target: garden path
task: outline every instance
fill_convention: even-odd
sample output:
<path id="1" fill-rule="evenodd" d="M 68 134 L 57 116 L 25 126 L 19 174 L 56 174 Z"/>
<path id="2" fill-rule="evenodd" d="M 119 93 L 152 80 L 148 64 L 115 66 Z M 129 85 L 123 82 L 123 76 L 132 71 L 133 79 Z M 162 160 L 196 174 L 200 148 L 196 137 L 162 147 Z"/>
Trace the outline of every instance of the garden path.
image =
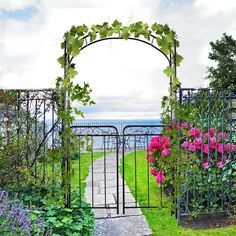
<path id="1" fill-rule="evenodd" d="M 95 216 L 95 228 L 94 235 L 97 236 L 125 236 L 130 235 L 134 236 L 139 235 L 151 235 L 152 232 L 147 222 L 140 209 L 134 208 L 126 209 L 125 216 L 122 212 L 123 201 L 122 184 L 122 178 L 119 173 L 119 210 L 120 214 L 117 216 L 117 209 L 113 209 L 109 207 L 117 207 L 117 174 L 116 157 L 115 153 L 112 153 L 94 161 L 94 163 L 90 166 L 89 175 L 86 179 L 87 186 L 85 192 L 85 200 L 90 203 L 95 207 L 101 207 L 106 205 L 108 209 L 93 209 Z M 130 191 L 128 186 L 125 183 L 125 197 L 126 205 L 130 204 L 132 205 L 136 202 Z"/>

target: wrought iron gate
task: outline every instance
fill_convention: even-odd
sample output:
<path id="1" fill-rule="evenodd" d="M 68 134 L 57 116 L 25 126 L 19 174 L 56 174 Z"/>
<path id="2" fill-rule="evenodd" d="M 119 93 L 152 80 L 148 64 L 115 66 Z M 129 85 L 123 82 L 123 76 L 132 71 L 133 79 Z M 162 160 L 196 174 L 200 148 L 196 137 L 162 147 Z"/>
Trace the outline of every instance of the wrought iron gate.
<path id="1" fill-rule="evenodd" d="M 123 210 L 123 214 L 125 214 L 126 209 L 137 208 L 156 208 L 162 205 L 162 188 L 160 188 L 160 194 L 158 198 L 152 199 L 150 192 L 150 183 L 153 182 L 153 178 L 150 175 L 150 163 L 146 159 L 147 150 L 151 137 L 162 134 L 163 125 L 130 125 L 123 128 L 122 139 L 122 184 Z M 129 181 L 129 186 L 127 186 L 126 181 Z M 142 171 L 141 176 L 137 173 Z"/>
<path id="2" fill-rule="evenodd" d="M 79 146 L 77 151 L 79 160 L 78 164 L 79 178 L 77 181 L 80 193 L 80 201 L 83 195 L 84 195 L 85 200 L 90 203 L 92 208 L 97 209 L 116 209 L 117 214 L 119 214 L 119 144 L 119 136 L 117 128 L 113 126 L 72 126 L 75 135 L 77 135 L 79 142 Z M 89 171 L 89 176 L 83 181 L 81 174 L 84 167 L 84 163 L 80 160 L 83 154 L 88 154 L 87 158 L 89 158 L 91 165 Z"/>

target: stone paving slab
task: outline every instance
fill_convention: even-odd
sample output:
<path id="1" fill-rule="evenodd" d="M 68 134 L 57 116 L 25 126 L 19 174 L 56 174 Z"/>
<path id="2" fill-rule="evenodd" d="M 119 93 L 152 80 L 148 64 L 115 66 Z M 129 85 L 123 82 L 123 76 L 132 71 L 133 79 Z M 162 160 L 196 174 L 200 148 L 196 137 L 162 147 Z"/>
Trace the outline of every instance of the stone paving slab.
<path id="1" fill-rule="evenodd" d="M 102 219 L 98 219 L 94 222 L 96 222 L 95 226 L 94 235 L 99 236 L 112 236 L 110 235 L 117 236 L 141 236 L 152 235 L 152 232 L 148 226 L 148 225 L 144 217 L 142 215 L 140 216 L 132 216 L 116 218 Z"/>
<path id="2" fill-rule="evenodd" d="M 85 200 L 90 203 L 92 204 L 92 198 L 94 199 L 93 200 L 94 206 L 102 204 L 105 204 L 105 195 L 103 194 L 94 194 L 93 197 L 92 197 L 92 194 L 85 194 Z M 115 204 L 116 202 L 116 200 L 113 194 L 112 193 L 108 193 L 107 195 L 106 193 L 106 204 Z"/>

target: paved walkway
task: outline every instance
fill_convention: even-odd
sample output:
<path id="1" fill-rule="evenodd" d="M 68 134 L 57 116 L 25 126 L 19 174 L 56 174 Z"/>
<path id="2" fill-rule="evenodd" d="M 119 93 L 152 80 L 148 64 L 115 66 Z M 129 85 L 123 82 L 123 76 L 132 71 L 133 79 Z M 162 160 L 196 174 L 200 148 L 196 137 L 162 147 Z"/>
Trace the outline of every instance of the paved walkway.
<path id="1" fill-rule="evenodd" d="M 85 192 L 85 198 L 87 202 L 91 203 L 95 207 L 102 207 L 107 206 L 107 209 L 93 209 L 95 216 L 95 227 L 94 236 L 122 236 L 151 235 L 152 233 L 150 228 L 145 218 L 142 214 L 141 210 L 137 208 L 126 209 L 125 215 L 122 214 L 122 201 L 123 196 L 122 189 L 122 178 L 119 174 L 119 210 L 121 214 L 117 215 L 117 209 L 113 209 L 109 207 L 117 207 L 117 185 L 116 158 L 115 154 L 110 154 L 105 157 L 103 157 L 96 160 L 90 168 L 89 175 L 86 180 L 87 186 Z M 126 206 L 135 206 L 135 200 L 130 191 L 127 185 L 125 185 L 125 196 Z M 93 174 L 93 183 L 92 180 L 92 172 Z"/>

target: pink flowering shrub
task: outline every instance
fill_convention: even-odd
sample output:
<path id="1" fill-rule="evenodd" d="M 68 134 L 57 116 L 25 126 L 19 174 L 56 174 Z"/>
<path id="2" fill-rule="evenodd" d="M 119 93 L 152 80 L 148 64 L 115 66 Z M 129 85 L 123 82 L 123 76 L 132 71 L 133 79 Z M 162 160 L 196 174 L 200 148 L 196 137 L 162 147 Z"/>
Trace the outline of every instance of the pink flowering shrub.
<path id="1" fill-rule="evenodd" d="M 207 171 L 221 173 L 221 169 L 229 162 L 230 156 L 236 149 L 236 145 L 228 141 L 228 136 L 226 132 L 219 132 L 216 128 L 210 127 L 205 133 L 201 128 L 195 127 L 187 122 L 183 122 L 182 125 L 176 122 L 171 124 L 166 128 L 165 132 L 168 136 L 159 135 L 152 138 L 147 150 L 147 159 L 150 165 L 150 174 L 154 176 L 158 185 L 163 184 L 170 183 L 170 180 L 173 179 L 174 174 L 173 173 L 176 167 L 176 162 L 178 161 L 178 157 L 172 153 L 172 149 L 178 145 L 171 145 L 172 132 L 176 132 L 180 131 L 182 135 L 181 140 L 182 153 L 183 153 L 181 161 L 189 166 L 197 164 L 199 169 L 200 167 L 207 177 Z"/>
<path id="2" fill-rule="evenodd" d="M 227 133 L 217 132 L 216 128 L 210 128 L 208 132 L 204 132 L 199 128 L 191 128 L 183 138 L 182 148 L 190 154 L 192 153 L 196 155 L 197 159 L 198 157 L 201 162 L 201 166 L 203 169 L 207 169 L 211 167 L 218 168 L 222 168 L 224 164 L 228 163 L 228 155 L 236 150 L 236 145 L 231 143 L 227 142 Z M 222 154 L 224 156 L 222 159 Z"/>
<path id="3" fill-rule="evenodd" d="M 156 177 L 156 182 L 157 184 L 161 184 L 165 182 L 165 171 L 161 169 L 160 168 L 164 162 L 166 162 L 170 156 L 171 152 L 170 148 L 171 148 L 170 138 L 169 137 L 165 137 L 161 135 L 160 135 L 152 138 L 148 147 L 148 152 L 146 157 L 148 161 L 150 164 L 150 174 Z"/>

